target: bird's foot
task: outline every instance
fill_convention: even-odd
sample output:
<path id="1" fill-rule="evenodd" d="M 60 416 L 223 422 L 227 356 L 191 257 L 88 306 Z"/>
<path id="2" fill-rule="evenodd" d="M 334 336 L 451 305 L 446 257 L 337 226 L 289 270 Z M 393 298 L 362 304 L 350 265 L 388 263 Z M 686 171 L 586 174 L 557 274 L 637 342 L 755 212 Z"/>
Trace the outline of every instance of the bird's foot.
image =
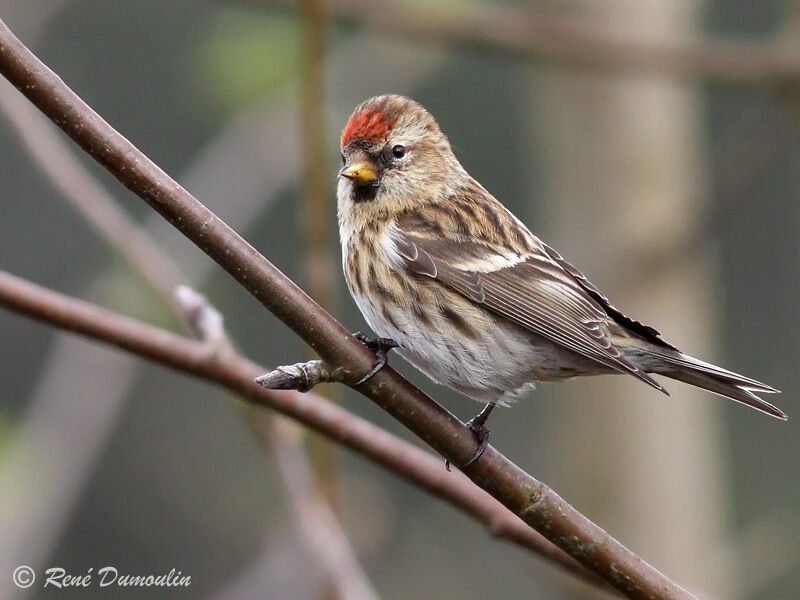
<path id="1" fill-rule="evenodd" d="M 466 425 L 475 435 L 478 446 L 474 454 L 464 465 L 465 468 L 478 460 L 485 450 L 488 445 L 491 432 L 484 424 L 483 421 L 478 422 L 478 417 L 470 420 Z"/>
<path id="2" fill-rule="evenodd" d="M 361 332 L 353 333 L 355 338 L 368 348 L 373 351 L 377 359 L 375 364 L 370 371 L 363 376 L 355 385 L 359 385 L 365 382 L 375 375 L 382 368 L 388 363 L 388 353 L 392 348 L 397 348 L 400 344 L 389 338 L 383 338 L 379 337 L 375 338 L 369 336 Z"/>
<path id="3" fill-rule="evenodd" d="M 493 402 L 489 402 L 480 413 L 465 424 L 475 436 L 478 447 L 473 455 L 461 468 L 467 467 L 479 459 L 484 452 L 489 443 L 490 431 L 485 424 L 489 416 L 495 405 Z M 450 462 L 448 458 L 445 463 L 446 470 L 450 471 Z"/>

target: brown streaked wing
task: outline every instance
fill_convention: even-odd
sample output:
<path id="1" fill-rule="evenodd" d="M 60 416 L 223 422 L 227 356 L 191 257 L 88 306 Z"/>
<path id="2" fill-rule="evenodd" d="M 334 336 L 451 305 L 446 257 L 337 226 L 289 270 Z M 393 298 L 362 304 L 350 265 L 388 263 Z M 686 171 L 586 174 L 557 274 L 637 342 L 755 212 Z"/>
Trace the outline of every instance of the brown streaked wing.
<path id="1" fill-rule="evenodd" d="M 605 311 L 570 274 L 543 252 L 526 257 L 512 266 L 485 272 L 454 267 L 453 264 L 464 264 L 464 256 L 477 260 L 480 255 L 487 262 L 508 257 L 509 253 L 489 243 L 417 236 L 402 230 L 402 222 L 394 238 L 398 252 L 409 270 L 436 280 L 495 313 L 528 330 L 612 369 L 632 375 L 665 393 L 665 389 L 657 382 L 623 357 L 607 336 L 603 323 L 609 318 Z"/>
<path id="2" fill-rule="evenodd" d="M 649 341 L 666 348 L 677 351 L 679 350 L 664 340 L 656 329 L 629 317 L 613 306 L 605 295 L 593 284 L 587 279 L 585 275 L 567 261 L 556 251 L 543 242 L 543 248 L 550 258 L 565 270 L 594 300 L 600 304 L 607 314 L 619 324 L 640 335 Z"/>

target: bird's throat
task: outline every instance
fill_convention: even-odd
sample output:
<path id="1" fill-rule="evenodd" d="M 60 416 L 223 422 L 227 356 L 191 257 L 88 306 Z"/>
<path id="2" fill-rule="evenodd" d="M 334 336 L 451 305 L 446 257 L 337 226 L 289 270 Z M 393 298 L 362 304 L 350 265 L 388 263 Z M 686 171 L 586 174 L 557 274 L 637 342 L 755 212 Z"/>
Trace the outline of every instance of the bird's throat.
<path id="1" fill-rule="evenodd" d="M 374 200 L 380 187 L 380 181 L 375 181 L 364 184 L 355 184 L 353 187 L 352 197 L 354 202 L 358 203 L 363 202 L 369 202 Z"/>

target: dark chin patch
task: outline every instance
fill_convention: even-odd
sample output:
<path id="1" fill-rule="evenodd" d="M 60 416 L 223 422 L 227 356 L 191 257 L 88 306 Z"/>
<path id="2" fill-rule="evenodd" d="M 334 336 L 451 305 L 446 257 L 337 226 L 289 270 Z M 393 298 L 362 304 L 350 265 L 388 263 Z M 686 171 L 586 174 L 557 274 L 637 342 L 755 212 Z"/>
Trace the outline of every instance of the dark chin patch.
<path id="1" fill-rule="evenodd" d="M 380 183 L 377 181 L 368 184 L 356 185 L 353 186 L 353 200 L 356 202 L 365 202 L 374 200 L 380 187 Z"/>

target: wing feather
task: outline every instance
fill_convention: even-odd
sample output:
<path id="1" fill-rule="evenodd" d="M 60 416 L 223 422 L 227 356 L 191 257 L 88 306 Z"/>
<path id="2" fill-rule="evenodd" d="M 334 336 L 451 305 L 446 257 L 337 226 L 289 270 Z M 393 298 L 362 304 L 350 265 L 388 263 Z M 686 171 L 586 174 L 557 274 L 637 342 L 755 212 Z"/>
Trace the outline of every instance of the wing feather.
<path id="1" fill-rule="evenodd" d="M 577 269 L 568 262 L 556 251 L 547 245 L 542 243 L 543 251 L 578 283 L 590 296 L 602 306 L 606 313 L 623 326 L 637 333 L 646 339 L 664 348 L 676 351 L 679 350 L 664 340 L 656 329 L 629 317 L 612 305 L 606 296 Z"/>
<path id="2" fill-rule="evenodd" d="M 609 368 L 631 375 L 666 393 L 660 384 L 622 356 L 609 337 L 606 326 L 610 316 L 600 303 L 572 273 L 542 249 L 538 252 L 523 254 L 489 243 L 459 240 L 448 237 L 432 237 L 430 232 L 406 231 L 399 222 L 393 237 L 399 255 L 410 271 L 433 279 L 516 324 L 530 331 Z"/>

